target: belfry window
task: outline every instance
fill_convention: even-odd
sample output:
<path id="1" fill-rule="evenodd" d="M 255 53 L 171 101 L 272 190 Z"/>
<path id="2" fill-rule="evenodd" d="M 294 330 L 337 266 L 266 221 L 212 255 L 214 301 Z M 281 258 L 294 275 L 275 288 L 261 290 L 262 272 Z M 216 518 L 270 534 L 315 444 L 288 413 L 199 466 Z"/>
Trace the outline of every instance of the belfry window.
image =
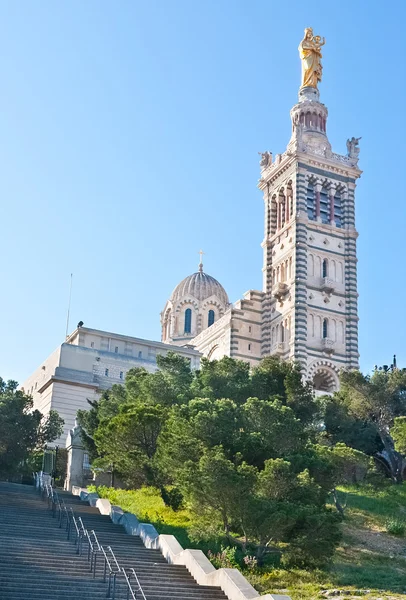
<path id="1" fill-rule="evenodd" d="M 185 318 L 184 329 L 184 333 L 191 333 L 192 316 L 192 312 L 190 308 L 187 308 L 185 312 Z"/>
<path id="2" fill-rule="evenodd" d="M 214 324 L 215 319 L 215 315 L 214 310 L 209 310 L 208 315 L 208 327 L 209 327 Z"/>
<path id="3" fill-rule="evenodd" d="M 311 220 L 315 220 L 315 192 L 314 187 L 312 183 L 309 183 L 307 190 L 307 211 L 308 219 Z"/>
<path id="4" fill-rule="evenodd" d="M 322 263 L 322 276 L 323 278 L 328 277 L 328 260 L 326 259 L 324 259 Z"/>
<path id="5" fill-rule="evenodd" d="M 334 219 L 336 227 L 341 228 L 342 226 L 342 213 L 341 200 L 341 196 L 342 195 L 338 194 L 334 197 Z"/>
<path id="6" fill-rule="evenodd" d="M 329 198 L 327 190 L 323 187 L 320 193 L 320 212 L 321 222 L 325 224 L 329 224 Z"/>
<path id="7" fill-rule="evenodd" d="M 328 319 L 324 319 L 323 322 L 323 332 L 322 330 L 323 335 L 323 339 L 326 339 L 328 336 Z"/>

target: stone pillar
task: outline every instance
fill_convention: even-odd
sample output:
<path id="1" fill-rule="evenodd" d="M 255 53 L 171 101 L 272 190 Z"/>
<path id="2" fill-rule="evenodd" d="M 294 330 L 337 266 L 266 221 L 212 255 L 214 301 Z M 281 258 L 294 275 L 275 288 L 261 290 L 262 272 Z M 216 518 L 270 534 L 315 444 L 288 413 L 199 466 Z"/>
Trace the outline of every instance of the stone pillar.
<path id="1" fill-rule="evenodd" d="M 290 199 L 289 192 L 287 192 L 286 195 L 285 215 L 285 222 L 287 223 L 289 222 L 290 210 Z"/>
<path id="2" fill-rule="evenodd" d="M 81 429 L 76 420 L 74 428 L 69 431 L 66 442 L 66 447 L 68 456 L 67 463 L 67 474 L 65 482 L 64 489 L 68 491 L 72 491 L 72 486 L 76 486 L 83 487 L 83 464 L 85 451 L 81 435 Z"/>
<path id="3" fill-rule="evenodd" d="M 320 183 L 316 183 L 315 186 L 315 211 L 316 221 L 320 222 L 321 221 L 320 212 L 320 197 L 321 187 L 322 187 Z"/>

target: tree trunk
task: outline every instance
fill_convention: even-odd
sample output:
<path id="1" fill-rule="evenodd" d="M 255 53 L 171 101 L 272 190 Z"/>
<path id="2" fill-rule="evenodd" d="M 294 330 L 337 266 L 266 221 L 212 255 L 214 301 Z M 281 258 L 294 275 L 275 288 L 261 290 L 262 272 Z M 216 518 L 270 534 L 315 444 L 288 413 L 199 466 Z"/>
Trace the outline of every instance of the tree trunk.
<path id="1" fill-rule="evenodd" d="M 334 502 L 336 508 L 340 515 L 344 518 L 345 515 L 344 514 L 345 507 L 343 507 L 339 500 L 336 488 L 335 487 L 332 491 Z"/>

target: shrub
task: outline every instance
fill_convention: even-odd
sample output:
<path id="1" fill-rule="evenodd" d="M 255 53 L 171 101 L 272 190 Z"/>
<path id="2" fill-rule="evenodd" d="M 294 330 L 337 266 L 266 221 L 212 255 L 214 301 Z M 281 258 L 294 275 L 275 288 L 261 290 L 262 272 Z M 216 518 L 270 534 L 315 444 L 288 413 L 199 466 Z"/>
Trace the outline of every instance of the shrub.
<path id="1" fill-rule="evenodd" d="M 214 567 L 218 568 L 240 568 L 240 563 L 237 557 L 237 547 L 226 547 L 222 546 L 220 552 L 214 554 L 210 549 L 207 554 L 210 561 Z"/>
<path id="2" fill-rule="evenodd" d="M 166 506 L 172 508 L 175 512 L 183 508 L 183 495 L 177 487 L 173 487 L 172 489 L 168 489 L 163 486 L 160 491 L 161 492 L 161 496 Z"/>
<path id="3" fill-rule="evenodd" d="M 258 561 L 256 557 L 248 555 L 246 555 L 243 560 L 246 569 L 250 571 L 254 571 L 257 567 L 258 565 Z"/>
<path id="4" fill-rule="evenodd" d="M 394 518 L 388 519 L 386 523 L 386 530 L 389 534 L 397 536 L 402 536 L 405 534 L 406 528 L 406 522 L 402 520 L 395 517 Z"/>

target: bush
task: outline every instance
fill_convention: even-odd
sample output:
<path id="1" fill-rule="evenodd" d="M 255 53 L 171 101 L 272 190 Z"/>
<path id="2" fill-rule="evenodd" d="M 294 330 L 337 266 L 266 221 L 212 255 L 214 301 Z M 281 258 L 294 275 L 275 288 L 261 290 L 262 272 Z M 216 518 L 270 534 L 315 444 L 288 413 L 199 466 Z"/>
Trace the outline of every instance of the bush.
<path id="1" fill-rule="evenodd" d="M 183 496 L 179 489 L 175 487 L 169 489 L 162 487 L 160 491 L 161 492 L 161 496 L 166 506 L 172 508 L 175 512 L 183 508 Z"/>
<path id="2" fill-rule="evenodd" d="M 238 551 L 236 547 L 227 547 L 221 546 L 221 552 L 217 553 L 213 553 L 210 549 L 207 554 L 210 561 L 216 569 L 223 568 L 240 568 L 241 564 L 237 557 Z"/>
<path id="3" fill-rule="evenodd" d="M 395 517 L 394 518 L 388 519 L 386 523 L 386 530 L 389 534 L 397 536 L 402 536 L 405 534 L 406 528 L 406 522 Z"/>

